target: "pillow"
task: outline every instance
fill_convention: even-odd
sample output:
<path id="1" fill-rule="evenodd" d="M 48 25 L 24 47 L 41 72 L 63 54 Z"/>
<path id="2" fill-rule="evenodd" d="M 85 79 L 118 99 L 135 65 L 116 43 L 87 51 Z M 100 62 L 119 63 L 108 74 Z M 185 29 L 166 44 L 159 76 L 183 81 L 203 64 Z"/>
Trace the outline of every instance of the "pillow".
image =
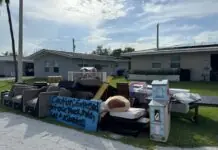
<path id="1" fill-rule="evenodd" d="M 111 96 L 113 97 L 109 97 L 105 102 L 105 107 L 106 107 L 108 111 L 113 112 L 123 112 L 128 111 L 129 107 L 130 109 L 130 104 L 129 100 L 122 96 Z"/>

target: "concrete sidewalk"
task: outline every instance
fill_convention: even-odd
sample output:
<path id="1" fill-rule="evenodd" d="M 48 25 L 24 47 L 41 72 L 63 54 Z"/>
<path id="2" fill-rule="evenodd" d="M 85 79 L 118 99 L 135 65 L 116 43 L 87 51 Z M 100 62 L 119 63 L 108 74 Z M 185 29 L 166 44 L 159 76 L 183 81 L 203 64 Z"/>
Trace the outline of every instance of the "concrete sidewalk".
<path id="1" fill-rule="evenodd" d="M 115 141 L 102 138 L 76 131 L 77 130 L 66 128 L 32 119 L 19 115 L 8 113 L 0 113 L 0 150 L 143 150 L 138 148 Z M 184 149 L 174 147 L 170 148 L 166 147 L 157 147 L 158 150 L 182 150 Z M 218 148 L 204 147 L 202 148 L 186 149 L 189 150 L 218 150 Z"/>
<path id="2" fill-rule="evenodd" d="M 142 149 L 120 143 L 120 142 L 109 140 L 91 135 L 82 133 L 75 130 L 62 127 L 55 125 L 42 122 L 38 120 L 31 119 L 26 117 L 9 113 L 0 113 L 0 150 L 142 150 Z"/>

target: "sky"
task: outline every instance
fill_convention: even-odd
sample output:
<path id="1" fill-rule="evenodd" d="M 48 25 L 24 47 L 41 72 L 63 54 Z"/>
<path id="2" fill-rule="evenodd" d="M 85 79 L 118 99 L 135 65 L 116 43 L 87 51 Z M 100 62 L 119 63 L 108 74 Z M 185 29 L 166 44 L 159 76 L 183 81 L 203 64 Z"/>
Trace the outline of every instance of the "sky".
<path id="1" fill-rule="evenodd" d="M 24 0 L 24 40 L 23 47 L 24 55 L 28 55 L 41 49 L 52 49 L 57 50 L 72 51 L 72 38 L 75 38 L 76 52 L 89 53 L 96 49 L 97 45 L 102 45 L 106 48 L 114 49 L 119 48 L 132 47 L 139 51 L 156 47 L 156 24 L 160 23 L 160 29 L 159 46 L 163 47 L 179 45 L 186 45 L 218 43 L 218 0 Z M 11 44 L 6 7 L 3 4 L 0 9 L 0 52 L 11 51 Z M 16 44 L 16 51 L 18 48 L 18 34 L 19 12 L 19 0 L 11 0 L 10 6 L 12 15 L 13 26 Z"/>

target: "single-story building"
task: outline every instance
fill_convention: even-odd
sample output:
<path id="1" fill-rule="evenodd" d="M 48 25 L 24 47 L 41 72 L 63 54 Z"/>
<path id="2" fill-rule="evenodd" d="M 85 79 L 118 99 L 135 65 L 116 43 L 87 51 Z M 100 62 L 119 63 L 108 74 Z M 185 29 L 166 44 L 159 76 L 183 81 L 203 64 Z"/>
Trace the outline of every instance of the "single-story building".
<path id="1" fill-rule="evenodd" d="M 13 56 L 0 56 L 0 76 L 3 77 L 10 77 L 15 75 L 14 69 L 14 65 Z M 34 68 L 33 61 L 28 59 L 29 58 L 24 57 L 23 60 L 23 72 L 24 76 L 30 76 L 28 75 L 33 76 L 34 74 L 33 70 Z"/>
<path id="2" fill-rule="evenodd" d="M 35 77 L 44 78 L 42 77 L 53 76 L 57 76 L 61 75 L 64 79 L 68 79 L 68 72 L 70 71 L 79 72 L 80 68 L 83 67 L 95 67 L 101 72 L 106 72 L 110 74 L 115 71 L 117 67 L 124 69 L 128 69 L 129 61 L 130 60 L 125 60 L 115 59 L 114 57 L 108 56 L 104 56 L 92 54 L 88 54 L 69 52 L 43 49 L 27 57 L 32 60 L 33 60 L 34 64 L 34 71 Z"/>
<path id="3" fill-rule="evenodd" d="M 200 45 L 192 46 L 172 47 L 155 49 L 151 49 L 132 52 L 130 53 L 126 53 L 122 54 L 123 57 L 127 57 L 130 58 L 131 62 L 131 70 L 139 70 L 143 71 L 148 70 L 165 70 L 186 69 L 190 70 L 190 80 L 194 81 L 207 80 L 217 80 L 218 66 L 218 44 L 214 44 L 212 45 Z"/>

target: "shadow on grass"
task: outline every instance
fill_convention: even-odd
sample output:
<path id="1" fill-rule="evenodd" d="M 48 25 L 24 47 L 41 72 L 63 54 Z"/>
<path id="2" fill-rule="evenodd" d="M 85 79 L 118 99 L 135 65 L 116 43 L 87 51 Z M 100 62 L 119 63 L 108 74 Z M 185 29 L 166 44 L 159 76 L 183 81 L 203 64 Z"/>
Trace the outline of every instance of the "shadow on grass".
<path id="1" fill-rule="evenodd" d="M 176 114 L 172 116 L 171 129 L 169 138 L 167 144 L 162 144 L 168 146 L 189 147 L 213 146 L 218 146 L 218 118 L 217 114 L 218 112 L 217 108 L 201 107 L 200 106 L 199 112 L 200 112 L 199 116 L 199 120 L 198 124 L 193 123 L 186 119 L 184 118 L 190 118 L 193 114 L 192 112 L 186 115 L 182 115 Z"/>
<path id="2" fill-rule="evenodd" d="M 194 123 L 189 120 L 188 120 L 193 114 L 192 112 L 188 114 L 184 115 L 180 114 L 173 114 L 172 118 L 171 119 L 171 129 L 169 137 L 167 143 L 163 143 L 151 141 L 149 138 L 149 133 L 147 132 L 142 133 L 138 138 L 129 137 L 125 137 L 120 140 L 126 143 L 136 146 L 144 148 L 153 148 L 155 145 L 164 146 L 180 147 L 185 148 L 199 147 L 208 146 L 218 146 L 218 109 L 216 108 L 202 107 L 198 110 L 200 111 L 199 118 L 199 122 L 198 124 Z"/>

